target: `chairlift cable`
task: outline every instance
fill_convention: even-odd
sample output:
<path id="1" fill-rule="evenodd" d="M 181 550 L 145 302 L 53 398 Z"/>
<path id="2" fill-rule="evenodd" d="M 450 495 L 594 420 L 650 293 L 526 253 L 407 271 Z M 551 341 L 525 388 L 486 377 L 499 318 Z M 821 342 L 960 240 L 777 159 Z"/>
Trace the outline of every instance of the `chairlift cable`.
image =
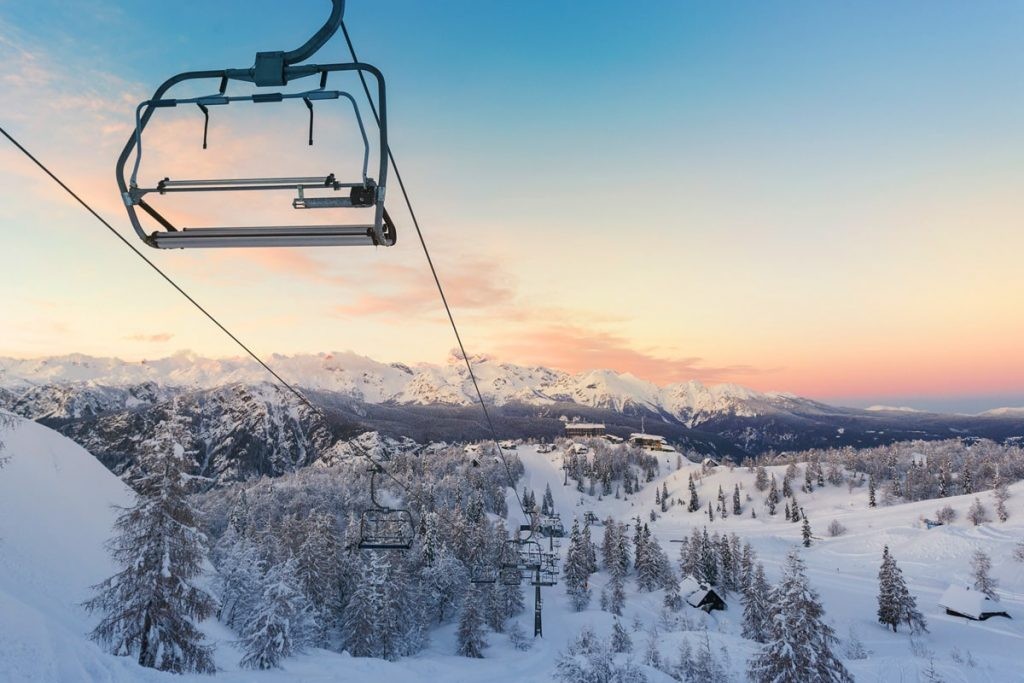
<path id="1" fill-rule="evenodd" d="M 387 154 L 404 200 L 408 210 L 434 281 L 444 307 L 490 432 L 507 475 L 511 487 L 521 510 L 528 523 L 531 521 L 531 516 L 525 507 L 498 439 L 497 433 L 483 397 L 470 358 L 467 353 L 439 276 L 435 267 L 411 201 L 392 150 L 389 144 Z M 357 72 L 375 120 L 380 123 L 377 109 L 370 92 L 369 86 L 363 73 Z M 354 45 L 343 18 L 340 25 L 353 62 L 359 62 Z"/>
<path id="2" fill-rule="evenodd" d="M 165 272 L 138 249 L 122 235 L 106 220 L 97 213 L 94 209 L 10 134 L 0 125 L 0 132 L 19 150 L 102 224 L 113 234 L 213 323 L 282 385 L 310 408 L 316 409 L 310 401 L 292 385 L 285 380 L 243 342 L 223 325 L 220 321 L 190 295 Z"/>
<path id="3" fill-rule="evenodd" d="M 4 128 L 0 125 L 0 133 L 87 211 L 177 291 L 261 366 L 284 388 L 291 392 L 303 403 L 315 411 L 319 410 L 309 399 L 294 386 L 284 379 L 213 315 L 190 295 L 162 269 L 147 257 L 119 232 L 88 203 L 84 200 L 16 139 Z M 358 449 L 361 455 L 374 465 L 411 495 L 416 496 L 405 484 L 386 469 L 365 450 Z"/>

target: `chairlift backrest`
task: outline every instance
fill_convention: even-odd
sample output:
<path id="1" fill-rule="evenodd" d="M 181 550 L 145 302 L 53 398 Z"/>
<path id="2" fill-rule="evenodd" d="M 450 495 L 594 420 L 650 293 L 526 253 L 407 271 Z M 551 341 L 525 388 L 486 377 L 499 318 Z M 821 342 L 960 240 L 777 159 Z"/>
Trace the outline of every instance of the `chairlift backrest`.
<path id="1" fill-rule="evenodd" d="M 416 527 L 411 511 L 404 509 L 393 509 L 383 505 L 376 499 L 375 477 L 382 469 L 376 464 L 370 469 L 371 477 L 371 488 L 370 492 L 371 506 L 363 511 L 360 517 L 360 549 L 405 550 L 410 549 L 415 539 Z"/>
<path id="2" fill-rule="evenodd" d="M 190 248 L 362 245 L 392 246 L 397 234 L 384 206 L 388 169 L 387 116 L 385 81 L 380 71 L 367 63 L 303 64 L 338 30 L 344 11 L 344 0 L 333 0 L 332 13 L 323 27 L 300 48 L 286 52 L 259 52 L 252 68 L 184 72 L 172 77 L 158 87 L 153 97 L 141 103 L 136 110 L 136 125 L 118 159 L 116 168 L 117 182 L 133 228 L 145 243 L 155 248 Z M 309 141 L 312 145 L 314 102 L 345 99 L 351 102 L 364 146 L 361 178 L 341 180 L 331 170 L 307 176 L 206 179 L 163 179 L 150 185 L 139 185 L 143 133 L 156 110 L 194 104 L 203 115 L 203 148 L 206 149 L 210 108 L 243 102 L 258 104 L 281 103 L 301 99 L 309 113 Z M 257 192 L 262 191 L 294 191 L 291 207 L 297 210 L 326 209 L 372 209 L 372 222 L 360 224 L 208 227 L 178 227 L 148 202 L 146 196 L 202 192 Z M 370 144 L 356 100 L 346 91 L 327 89 L 329 73 L 348 72 L 372 75 L 377 85 L 376 106 L 379 125 L 377 178 L 368 175 Z M 285 86 L 292 81 L 319 75 L 319 87 L 298 92 L 258 92 L 243 95 L 227 94 L 229 81 L 248 82 L 259 88 Z M 218 84 L 216 93 L 190 98 L 167 98 L 169 89 L 187 81 L 212 81 Z M 147 235 L 140 219 L 139 208 L 161 228 Z M 130 177 L 126 177 L 126 166 L 135 152 Z"/>

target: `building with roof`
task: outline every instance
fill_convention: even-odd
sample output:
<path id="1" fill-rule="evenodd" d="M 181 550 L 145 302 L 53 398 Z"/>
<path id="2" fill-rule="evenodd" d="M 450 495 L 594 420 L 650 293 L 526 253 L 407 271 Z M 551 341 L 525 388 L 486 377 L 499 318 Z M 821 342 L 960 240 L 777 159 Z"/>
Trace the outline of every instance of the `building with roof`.
<path id="1" fill-rule="evenodd" d="M 994 616 L 1000 616 L 1009 618 L 1009 614 L 1003 610 L 999 601 L 991 599 L 983 593 L 966 586 L 956 585 L 950 585 L 939 599 L 939 605 L 946 609 L 947 614 L 963 617 L 974 620 L 985 620 Z"/>
<path id="2" fill-rule="evenodd" d="M 727 606 L 723 598 L 711 587 L 701 583 L 692 576 L 687 574 L 680 582 L 680 593 L 689 605 L 707 612 L 715 610 L 725 610 Z"/>
<path id="3" fill-rule="evenodd" d="M 600 437 L 605 435 L 606 428 L 604 423 L 599 423 L 568 422 L 564 424 L 565 434 L 568 438 L 591 437 Z"/>
<path id="4" fill-rule="evenodd" d="M 674 452 L 674 450 L 668 443 L 664 436 L 642 433 L 632 433 L 629 438 L 630 444 L 637 447 L 644 448 L 657 451 Z"/>

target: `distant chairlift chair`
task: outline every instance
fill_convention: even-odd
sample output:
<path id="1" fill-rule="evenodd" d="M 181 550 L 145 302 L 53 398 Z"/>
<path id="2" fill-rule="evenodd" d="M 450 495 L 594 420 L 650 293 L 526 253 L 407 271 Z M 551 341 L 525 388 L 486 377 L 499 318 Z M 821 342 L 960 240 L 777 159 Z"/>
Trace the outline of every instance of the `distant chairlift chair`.
<path id="1" fill-rule="evenodd" d="M 360 520 L 360 549 L 399 550 L 406 550 L 412 547 L 416 531 L 412 515 L 409 510 L 388 508 L 376 500 L 375 476 L 382 471 L 380 467 L 375 465 L 371 470 L 371 485 L 370 494 L 372 507 L 363 511 Z"/>
<path id="2" fill-rule="evenodd" d="M 116 169 L 117 183 L 133 227 L 144 243 L 156 248 L 276 247 L 301 246 L 363 245 L 392 246 L 396 239 L 395 228 L 384 207 L 388 160 L 386 93 L 383 75 L 376 67 L 365 63 L 299 64 L 312 56 L 339 29 L 344 11 L 344 0 L 332 0 L 333 9 L 325 25 L 301 47 L 287 52 L 258 52 L 252 68 L 186 72 L 169 78 L 157 90 L 152 98 L 141 103 L 136 110 L 134 129 L 118 159 Z M 261 104 L 277 103 L 302 99 L 309 113 L 309 144 L 312 145 L 314 101 L 347 99 L 351 102 L 364 146 L 361 178 L 351 181 L 341 181 L 332 173 L 299 177 L 203 179 L 163 179 L 151 186 L 138 185 L 144 130 L 157 109 L 195 104 L 204 116 L 203 145 L 206 149 L 210 107 L 242 102 Z M 145 200 L 152 194 L 278 191 L 295 192 L 291 205 L 296 210 L 364 208 L 373 210 L 373 222 L 359 225 L 301 225 L 179 228 Z M 377 107 L 379 122 L 377 179 L 368 176 L 370 144 L 357 104 L 348 92 L 327 89 L 328 74 L 335 72 L 352 72 L 372 75 L 377 84 Z M 249 82 L 260 88 L 286 86 L 290 81 L 319 75 L 319 88 L 296 92 L 257 92 L 245 95 L 227 95 L 228 81 Z M 219 81 L 218 92 L 209 95 L 176 99 L 164 97 L 169 89 L 180 83 L 194 80 Z M 143 229 L 137 209 L 143 210 L 161 229 L 148 234 Z M 124 170 L 134 150 L 135 156 L 129 179 Z"/>

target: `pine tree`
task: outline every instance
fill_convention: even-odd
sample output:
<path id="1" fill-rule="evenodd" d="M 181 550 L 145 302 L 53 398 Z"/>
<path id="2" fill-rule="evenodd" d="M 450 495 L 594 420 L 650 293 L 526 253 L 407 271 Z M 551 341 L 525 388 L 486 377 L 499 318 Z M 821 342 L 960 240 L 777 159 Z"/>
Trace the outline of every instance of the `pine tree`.
<path id="1" fill-rule="evenodd" d="M 340 547 L 337 541 L 337 533 L 333 516 L 324 513 L 312 512 L 305 521 L 307 533 L 295 557 L 295 573 L 298 584 L 313 610 L 318 628 L 313 644 L 326 647 L 331 632 L 341 625 L 335 619 L 340 614 L 341 600 L 340 590 L 341 578 L 338 572 L 340 564 Z"/>
<path id="2" fill-rule="evenodd" d="M 928 630 L 923 616 L 917 609 L 916 600 L 909 592 L 901 572 L 889 551 L 888 545 L 883 548 L 883 557 L 879 574 L 878 619 L 880 623 L 896 632 L 900 623 L 906 623 L 912 634 Z"/>
<path id="3" fill-rule="evenodd" d="M 434 564 L 422 567 L 419 574 L 424 596 L 424 608 L 427 615 L 438 623 L 442 623 L 454 617 L 464 586 L 470 578 L 464 565 L 454 554 L 448 546 L 444 545 L 435 554 Z"/>
<path id="4" fill-rule="evenodd" d="M 545 490 L 543 501 L 544 505 L 547 509 L 547 514 L 552 515 L 555 513 L 555 509 L 552 491 L 550 485 L 551 484 L 547 484 Z"/>
<path id="5" fill-rule="evenodd" d="M 667 512 L 668 508 L 669 495 L 667 489 L 667 485 L 664 481 L 663 483 L 661 495 L 661 508 L 662 512 Z"/>
<path id="6" fill-rule="evenodd" d="M 758 491 L 763 492 L 768 488 L 769 483 L 767 471 L 764 466 L 759 465 L 756 470 L 755 483 L 755 487 Z"/>
<path id="7" fill-rule="evenodd" d="M 470 584 L 470 588 L 463 601 L 457 633 L 457 654 L 470 658 L 482 658 L 484 648 L 488 645 L 484 636 L 483 613 L 480 594 L 476 585 Z"/>
<path id="8" fill-rule="evenodd" d="M 282 564 L 278 564 L 269 568 L 258 607 L 243 627 L 240 644 L 244 653 L 240 665 L 245 668 L 260 669 L 278 668 L 282 660 L 301 652 L 314 636 L 317 627 L 312 616 L 313 609 L 300 587 L 300 580 L 297 574 L 299 564 L 292 558 Z"/>
<path id="9" fill-rule="evenodd" d="M 578 520 L 574 519 L 572 528 L 563 571 L 563 576 L 567 594 L 569 595 L 571 604 L 576 611 L 582 611 L 588 606 L 591 596 L 589 585 L 590 565 L 587 552 L 579 525 Z"/>
<path id="10" fill-rule="evenodd" d="M 700 503 L 695 483 L 692 474 L 690 474 L 688 482 L 689 496 L 688 511 L 692 513 L 700 509 Z"/>
<path id="11" fill-rule="evenodd" d="M 230 524 L 218 543 L 220 560 L 217 570 L 216 587 L 220 600 L 219 619 L 231 628 L 240 629 L 252 613 L 259 599 L 259 587 L 262 574 L 258 545 L 247 536 L 240 536 Z"/>
<path id="12" fill-rule="evenodd" d="M 610 643 L 612 652 L 626 654 L 631 653 L 633 648 L 632 640 L 627 632 L 618 619 L 615 619 Z"/>
<path id="13" fill-rule="evenodd" d="M 582 542 L 587 562 L 587 568 L 588 576 L 598 571 L 596 546 L 593 542 L 589 520 L 584 523 L 582 534 Z"/>
<path id="14" fill-rule="evenodd" d="M 995 600 L 999 598 L 995 592 L 998 587 L 998 580 L 990 576 L 990 572 L 992 566 L 990 557 L 982 551 L 978 550 L 974 554 L 972 558 L 971 565 L 972 576 L 974 589 L 984 594 L 991 599 Z"/>
<path id="15" fill-rule="evenodd" d="M 997 467 L 993 483 L 993 496 L 996 501 L 996 514 L 1000 522 L 1006 522 L 1010 516 L 1005 504 L 1009 497 L 1009 492 L 1005 481 L 999 468 Z"/>
<path id="16" fill-rule="evenodd" d="M 92 639 L 107 647 L 112 654 L 135 657 L 141 666 L 177 673 L 192 672 L 213 673 L 212 647 L 206 645 L 195 624 L 214 614 L 217 605 L 212 597 L 193 583 L 202 574 L 207 540 L 197 527 L 196 513 L 188 501 L 184 484 L 184 454 L 185 426 L 175 420 L 161 424 L 155 437 L 144 445 L 140 465 L 142 473 L 133 483 L 138 497 L 133 506 L 122 509 L 114 524 L 117 535 L 110 544 L 112 559 L 123 569 L 94 587 L 98 594 L 84 604 L 89 613 L 102 613 L 103 618 L 91 634 Z"/>
<path id="17" fill-rule="evenodd" d="M 788 476 L 783 477 L 782 496 L 785 498 L 790 498 L 793 494 L 791 482 L 791 478 Z"/>
<path id="18" fill-rule="evenodd" d="M 811 528 L 808 520 L 806 516 L 803 516 L 802 531 L 802 542 L 805 547 L 810 547 L 812 543 L 812 537 Z"/>
<path id="19" fill-rule="evenodd" d="M 969 465 L 965 461 L 962 482 L 962 493 L 967 494 L 973 493 L 973 481 Z"/>
<path id="20" fill-rule="evenodd" d="M 708 517 L 710 522 L 714 522 L 715 519 L 714 514 L 714 509 L 712 504 L 709 500 L 707 508 L 708 510 Z"/>
<path id="21" fill-rule="evenodd" d="M 716 556 L 715 549 L 708 535 L 706 526 L 703 531 L 701 542 L 700 553 L 699 576 L 697 577 L 700 582 L 712 586 L 718 585 L 718 560 Z"/>
<path id="22" fill-rule="evenodd" d="M 823 612 L 818 595 L 808 584 L 804 563 L 798 552 L 794 550 L 788 554 L 781 582 L 775 591 L 769 640 L 748 664 L 748 676 L 755 683 L 803 683 L 810 681 L 825 683 L 848 683 L 854 680 L 831 648 L 838 642 L 832 628 L 823 621 Z"/>
<path id="23" fill-rule="evenodd" d="M 750 581 L 743 594 L 743 614 L 742 637 L 761 643 L 767 642 L 771 631 L 771 605 L 772 601 L 771 588 L 766 579 L 763 566 L 759 562 L 751 573 Z"/>
<path id="24" fill-rule="evenodd" d="M 737 516 L 742 515 L 742 508 L 740 495 L 739 484 L 737 483 L 734 488 L 733 497 L 733 514 Z"/>
<path id="25" fill-rule="evenodd" d="M 876 497 L 876 489 L 874 477 L 873 475 L 869 475 L 868 485 L 869 501 L 868 503 L 869 507 L 873 508 L 877 506 Z"/>
<path id="26" fill-rule="evenodd" d="M 769 491 L 766 497 L 766 502 L 770 516 L 774 516 L 776 513 L 776 507 L 779 500 L 779 495 L 776 480 L 773 473 L 770 483 Z"/>

